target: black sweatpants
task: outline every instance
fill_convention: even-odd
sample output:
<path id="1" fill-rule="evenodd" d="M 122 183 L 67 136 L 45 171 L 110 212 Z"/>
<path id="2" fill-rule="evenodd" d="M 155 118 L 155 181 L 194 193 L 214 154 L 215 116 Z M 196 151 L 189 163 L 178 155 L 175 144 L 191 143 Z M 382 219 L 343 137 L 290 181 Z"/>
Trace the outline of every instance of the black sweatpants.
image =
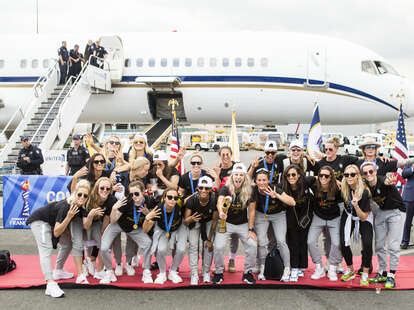
<path id="1" fill-rule="evenodd" d="M 361 266 L 369 269 L 372 264 L 372 258 L 373 252 L 372 248 L 373 238 L 373 228 L 371 223 L 367 221 L 360 221 L 359 226 L 359 232 L 361 237 L 362 245 L 362 249 L 361 253 L 362 255 L 362 262 Z M 353 255 L 350 246 L 345 246 L 344 229 L 348 214 L 344 211 L 341 216 L 340 231 L 340 236 L 341 248 L 342 254 L 346 262 L 347 266 L 353 265 Z M 351 227 L 351 235 L 354 230 L 356 221 L 352 220 Z"/>
<path id="2" fill-rule="evenodd" d="M 288 221 L 287 226 L 287 236 L 286 240 L 289 248 L 290 254 L 290 262 L 291 268 L 308 268 L 308 248 L 307 243 L 308 233 L 310 225 L 305 229 L 298 226 L 297 222 L 292 221 Z"/>

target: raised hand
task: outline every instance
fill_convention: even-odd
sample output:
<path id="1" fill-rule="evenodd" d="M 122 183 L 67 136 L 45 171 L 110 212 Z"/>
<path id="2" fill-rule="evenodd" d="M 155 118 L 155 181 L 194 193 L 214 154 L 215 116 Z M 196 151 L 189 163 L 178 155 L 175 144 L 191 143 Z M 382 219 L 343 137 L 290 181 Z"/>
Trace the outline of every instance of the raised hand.
<path id="1" fill-rule="evenodd" d="M 145 219 L 149 221 L 155 219 L 155 218 L 159 218 L 161 214 L 161 211 L 158 206 L 157 206 L 146 215 Z"/>
<path id="2" fill-rule="evenodd" d="M 67 215 L 69 218 L 73 218 L 79 211 L 79 206 L 75 205 L 71 205 L 73 206 L 70 206 L 69 210 L 67 214 Z"/>
<path id="3" fill-rule="evenodd" d="M 192 216 L 191 214 L 191 218 L 192 222 L 199 222 L 201 219 L 201 215 L 197 212 L 195 212 Z"/>
<path id="4" fill-rule="evenodd" d="M 269 186 L 268 187 L 264 192 L 272 198 L 276 198 L 277 196 L 277 192 L 274 190 L 276 189 L 274 189 Z"/>

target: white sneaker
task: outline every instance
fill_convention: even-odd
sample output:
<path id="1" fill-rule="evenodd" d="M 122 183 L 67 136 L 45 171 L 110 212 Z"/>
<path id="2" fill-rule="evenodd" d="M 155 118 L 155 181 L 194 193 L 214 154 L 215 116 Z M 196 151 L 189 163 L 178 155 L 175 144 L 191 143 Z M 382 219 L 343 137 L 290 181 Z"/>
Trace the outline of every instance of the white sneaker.
<path id="1" fill-rule="evenodd" d="M 290 267 L 285 267 L 284 270 L 282 277 L 280 280 L 282 282 L 289 282 L 290 274 Z"/>
<path id="2" fill-rule="evenodd" d="M 72 273 L 66 272 L 65 270 L 61 269 L 55 269 L 53 272 L 53 279 L 56 280 L 66 279 L 70 279 L 74 277 L 74 274 Z"/>
<path id="3" fill-rule="evenodd" d="M 255 274 L 259 274 L 260 272 L 260 266 L 259 265 L 255 265 L 255 267 L 253 267 L 252 272 Z"/>
<path id="4" fill-rule="evenodd" d="M 88 270 L 86 261 L 84 261 L 84 263 L 82 265 L 82 272 L 85 276 L 86 278 L 88 275 Z"/>
<path id="5" fill-rule="evenodd" d="M 148 283 L 153 283 L 152 275 L 150 270 L 148 269 L 144 269 L 143 271 L 142 278 L 142 282 L 147 284 Z"/>
<path id="6" fill-rule="evenodd" d="M 126 263 L 125 268 L 126 272 L 128 276 L 133 276 L 135 275 L 135 271 L 133 267 L 130 264 Z"/>
<path id="7" fill-rule="evenodd" d="M 100 284 L 109 284 L 109 283 L 117 281 L 117 279 L 114 274 L 114 272 L 111 268 L 111 270 L 106 270 L 105 272 L 105 276 L 100 280 Z"/>
<path id="8" fill-rule="evenodd" d="M 56 282 L 52 283 L 47 283 L 45 294 L 45 295 L 50 296 L 54 298 L 58 298 L 63 296 L 64 295 L 64 291 L 60 289 L 60 288 Z"/>
<path id="9" fill-rule="evenodd" d="M 122 262 L 121 264 L 117 264 L 115 270 L 115 275 L 118 276 L 122 276 L 123 272 Z"/>
<path id="10" fill-rule="evenodd" d="M 100 270 L 102 271 L 95 271 L 94 276 L 93 276 L 95 279 L 99 279 L 100 280 L 104 278 L 106 273 L 104 269 Z"/>
<path id="11" fill-rule="evenodd" d="M 298 269 L 298 277 L 304 277 L 304 271 L 302 269 Z"/>
<path id="12" fill-rule="evenodd" d="M 328 277 L 330 281 L 337 281 L 338 279 L 336 271 L 336 266 L 330 265 L 328 273 Z"/>
<path id="13" fill-rule="evenodd" d="M 341 262 L 340 265 L 339 263 L 336 269 L 336 272 L 340 274 L 343 274 L 344 272 L 344 270 Z"/>
<path id="14" fill-rule="evenodd" d="M 164 284 L 167 280 L 166 274 L 165 272 L 163 273 L 159 273 L 156 278 L 154 282 L 154 284 Z"/>
<path id="15" fill-rule="evenodd" d="M 139 255 L 135 255 L 135 257 L 134 255 L 131 261 L 131 266 L 134 267 L 138 267 L 139 261 L 140 261 L 140 257 Z"/>
<path id="16" fill-rule="evenodd" d="M 86 264 L 88 272 L 91 276 L 94 276 L 96 270 L 95 269 L 95 262 L 92 262 L 90 258 L 88 256 L 86 259 Z"/>
<path id="17" fill-rule="evenodd" d="M 325 269 L 322 265 L 318 264 L 316 264 L 316 267 L 314 273 L 311 275 L 311 279 L 316 280 L 322 278 L 326 276 Z"/>
<path id="18" fill-rule="evenodd" d="M 168 276 L 168 280 L 169 280 L 176 284 L 179 283 L 183 282 L 182 278 L 179 275 L 177 271 L 174 271 L 170 270 Z"/>
<path id="19" fill-rule="evenodd" d="M 297 282 L 298 280 L 298 269 L 296 268 L 292 268 L 289 280 L 291 282 Z"/>
<path id="20" fill-rule="evenodd" d="M 260 265 L 259 270 L 258 280 L 266 280 L 264 275 L 264 271 L 265 267 L 264 265 Z"/>
<path id="21" fill-rule="evenodd" d="M 89 283 L 85 275 L 83 273 L 79 275 L 76 279 L 76 284 L 89 284 Z"/>
<path id="22" fill-rule="evenodd" d="M 198 285 L 199 283 L 198 284 L 199 280 L 199 277 L 197 272 L 193 273 L 191 273 L 191 276 L 190 285 Z"/>
<path id="23" fill-rule="evenodd" d="M 208 272 L 204 273 L 203 274 L 203 282 L 205 283 L 209 283 L 211 282 L 210 273 Z"/>

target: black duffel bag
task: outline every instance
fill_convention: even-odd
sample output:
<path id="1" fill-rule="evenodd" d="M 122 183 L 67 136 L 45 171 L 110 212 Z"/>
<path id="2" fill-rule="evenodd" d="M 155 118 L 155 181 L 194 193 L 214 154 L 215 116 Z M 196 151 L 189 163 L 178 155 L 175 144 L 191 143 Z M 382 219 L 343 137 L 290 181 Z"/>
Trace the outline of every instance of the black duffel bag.
<path id="1" fill-rule="evenodd" d="M 284 264 L 279 251 L 275 246 L 268 254 L 265 260 L 265 264 L 264 275 L 267 281 L 268 280 L 275 280 L 279 281 L 282 277 L 284 270 Z"/>
<path id="2" fill-rule="evenodd" d="M 10 252 L 7 250 L 0 250 L 0 275 L 3 275 L 15 269 L 16 268 L 16 264 L 10 257 Z"/>

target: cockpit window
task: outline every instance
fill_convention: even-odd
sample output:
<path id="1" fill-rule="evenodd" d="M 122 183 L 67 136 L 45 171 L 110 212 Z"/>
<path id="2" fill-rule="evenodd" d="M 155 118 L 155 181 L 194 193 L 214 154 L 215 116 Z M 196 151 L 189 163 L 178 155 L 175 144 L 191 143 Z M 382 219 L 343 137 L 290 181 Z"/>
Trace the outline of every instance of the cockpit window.
<path id="1" fill-rule="evenodd" d="M 375 66 L 376 66 L 379 73 L 380 74 L 385 74 L 387 73 L 395 75 L 399 75 L 397 71 L 390 65 L 381 61 L 374 61 Z"/>
<path id="2" fill-rule="evenodd" d="M 364 72 L 372 74 L 377 74 L 376 71 L 376 70 L 372 61 L 362 61 L 361 64 L 361 70 Z"/>

